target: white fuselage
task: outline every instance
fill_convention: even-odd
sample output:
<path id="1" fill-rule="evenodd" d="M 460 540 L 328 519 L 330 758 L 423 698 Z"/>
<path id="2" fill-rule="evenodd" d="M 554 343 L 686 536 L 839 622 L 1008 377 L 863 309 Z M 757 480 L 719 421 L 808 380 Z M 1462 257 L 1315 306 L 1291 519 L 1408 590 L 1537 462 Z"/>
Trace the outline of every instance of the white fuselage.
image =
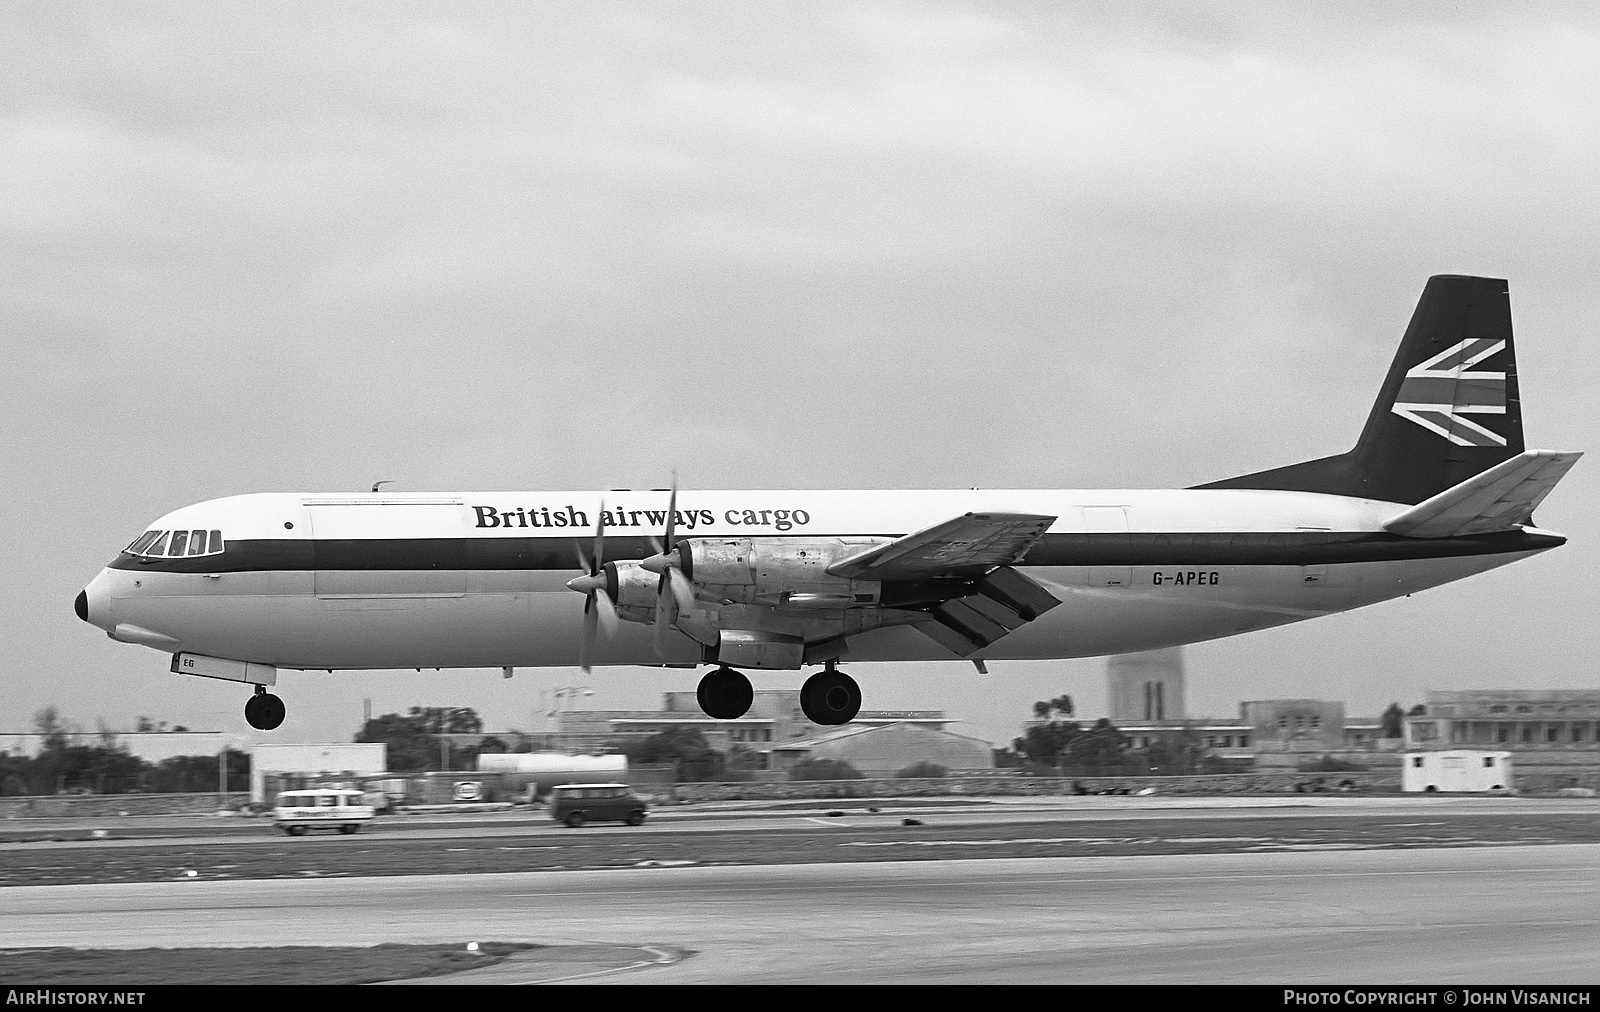
<path id="1" fill-rule="evenodd" d="M 425 495 L 256 493 L 185 506 L 153 523 L 152 529 L 221 531 L 226 550 L 201 557 L 155 561 L 122 554 L 87 587 L 87 618 L 117 639 L 158 649 L 300 669 L 344 669 L 563 666 L 577 664 L 585 599 L 567 588 L 592 544 L 603 498 L 606 559 L 642 559 L 664 531 L 665 492 L 498 492 Z M 978 510 L 1055 515 L 1050 531 L 1016 567 L 1063 603 L 975 654 L 976 659 L 1039 659 L 1105 655 L 1207 640 L 1357 608 L 1496 568 L 1562 543 L 1558 536 L 1522 530 L 1475 538 L 1405 539 L 1382 529 L 1405 505 L 1313 493 L 1242 490 L 1033 490 L 777 491 L 686 491 L 678 497 L 676 537 L 826 537 L 872 545 Z M 650 626 L 624 621 L 595 647 L 595 664 L 694 665 L 703 661 L 701 646 L 675 630 L 659 657 Z M 852 634 L 845 660 L 951 660 L 956 655 L 907 625 Z"/>

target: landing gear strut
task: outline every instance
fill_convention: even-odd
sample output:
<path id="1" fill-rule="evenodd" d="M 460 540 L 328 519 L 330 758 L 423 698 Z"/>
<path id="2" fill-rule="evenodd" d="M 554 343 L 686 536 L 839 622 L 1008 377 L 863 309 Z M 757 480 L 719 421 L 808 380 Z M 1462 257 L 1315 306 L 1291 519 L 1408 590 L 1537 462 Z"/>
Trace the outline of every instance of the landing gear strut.
<path id="1" fill-rule="evenodd" d="M 266 691 L 265 686 L 257 685 L 254 694 L 248 701 L 245 707 L 245 717 L 250 726 L 259 730 L 273 730 L 282 724 L 286 713 L 286 706 L 279 697 Z"/>
<path id="2" fill-rule="evenodd" d="M 860 688 L 853 678 L 834 668 L 831 661 L 824 671 L 814 674 L 803 683 L 800 692 L 801 709 L 812 723 L 826 726 L 841 725 L 853 720 L 860 710 L 862 699 Z"/>
<path id="3" fill-rule="evenodd" d="M 698 704 L 707 715 L 717 719 L 729 720 L 743 716 L 749 709 L 753 700 L 753 688 L 747 677 L 737 670 L 721 665 L 705 675 L 700 681 L 697 692 Z"/>

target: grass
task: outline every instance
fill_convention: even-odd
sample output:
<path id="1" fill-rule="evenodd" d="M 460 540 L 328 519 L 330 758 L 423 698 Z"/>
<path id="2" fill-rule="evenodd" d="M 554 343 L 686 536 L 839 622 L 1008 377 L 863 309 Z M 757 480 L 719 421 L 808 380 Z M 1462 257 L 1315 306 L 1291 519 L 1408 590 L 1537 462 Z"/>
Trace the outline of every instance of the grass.
<path id="1" fill-rule="evenodd" d="M 29 948 L 0 950 L 0 984 L 137 987 L 143 985 L 280 984 L 348 985 L 437 976 L 492 965 L 517 952 L 542 947 L 534 944 L 483 942 L 476 952 L 468 952 L 465 943 L 420 945 L 388 944 L 364 947 L 281 946 L 255 948 L 117 949 Z"/>

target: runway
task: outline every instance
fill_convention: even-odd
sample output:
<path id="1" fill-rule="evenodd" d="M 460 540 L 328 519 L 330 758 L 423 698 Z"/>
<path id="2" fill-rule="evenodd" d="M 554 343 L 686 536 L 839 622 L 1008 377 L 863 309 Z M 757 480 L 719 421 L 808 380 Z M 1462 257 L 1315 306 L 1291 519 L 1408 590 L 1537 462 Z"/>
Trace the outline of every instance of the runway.
<path id="1" fill-rule="evenodd" d="M 477 874 L 218 881 L 192 880 L 0 888 L 0 946 L 229 946 L 492 940 L 578 946 L 655 946 L 690 954 L 678 961 L 584 979 L 640 983 L 1595 983 L 1600 924 L 1600 843 L 1352 849 L 1112 856 L 913 860 L 636 868 Z M 549 970 L 530 967 L 526 979 L 548 979 Z"/>

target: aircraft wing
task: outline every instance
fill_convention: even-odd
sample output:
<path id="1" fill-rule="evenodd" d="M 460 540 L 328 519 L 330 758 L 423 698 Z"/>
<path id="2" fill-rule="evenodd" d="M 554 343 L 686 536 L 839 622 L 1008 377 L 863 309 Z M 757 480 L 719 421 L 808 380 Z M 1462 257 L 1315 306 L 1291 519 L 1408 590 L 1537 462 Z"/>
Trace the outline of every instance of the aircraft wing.
<path id="1" fill-rule="evenodd" d="M 1041 538 L 1056 518 L 1052 516 L 1010 513 L 969 513 L 836 562 L 827 568 L 829 574 L 850 579 L 886 581 L 920 580 L 947 577 L 976 577 L 998 566 L 1009 566 L 1021 560 L 1031 546 Z"/>
<path id="2" fill-rule="evenodd" d="M 1534 509 L 1581 456 L 1581 452 L 1525 451 L 1406 510 L 1384 524 L 1385 529 L 1393 533 L 1416 538 L 1439 538 L 1507 530 L 1529 522 Z"/>

